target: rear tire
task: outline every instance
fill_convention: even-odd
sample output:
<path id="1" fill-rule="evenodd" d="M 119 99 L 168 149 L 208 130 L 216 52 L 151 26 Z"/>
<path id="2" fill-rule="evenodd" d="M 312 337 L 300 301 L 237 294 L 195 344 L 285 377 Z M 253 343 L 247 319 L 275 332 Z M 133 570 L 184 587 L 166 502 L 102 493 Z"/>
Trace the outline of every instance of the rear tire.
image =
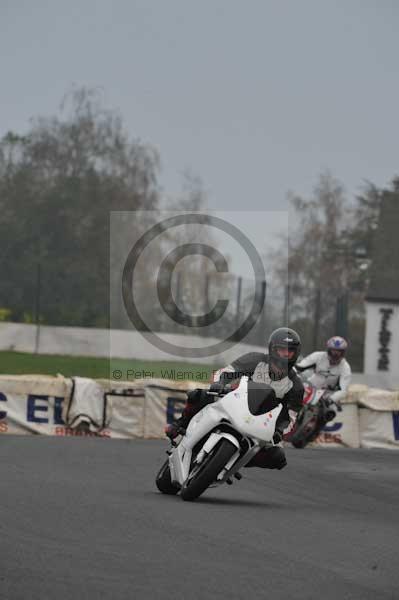
<path id="1" fill-rule="evenodd" d="M 231 442 L 224 438 L 217 445 L 208 456 L 206 456 L 200 466 L 198 473 L 191 479 L 187 483 L 183 484 L 181 491 L 181 498 L 186 501 L 191 501 L 197 499 L 215 480 L 224 467 L 237 451 L 237 447 Z"/>
<path id="2" fill-rule="evenodd" d="M 169 460 L 167 459 L 161 468 L 156 477 L 156 485 L 159 491 L 165 494 L 175 495 L 179 492 L 179 487 L 173 483 L 172 484 L 169 464 Z"/>

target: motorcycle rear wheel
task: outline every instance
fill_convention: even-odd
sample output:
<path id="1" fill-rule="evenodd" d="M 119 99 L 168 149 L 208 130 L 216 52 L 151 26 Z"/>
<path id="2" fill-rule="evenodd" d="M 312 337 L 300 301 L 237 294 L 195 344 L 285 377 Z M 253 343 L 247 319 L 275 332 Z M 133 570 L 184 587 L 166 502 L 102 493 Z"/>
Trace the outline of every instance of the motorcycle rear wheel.
<path id="1" fill-rule="evenodd" d="M 182 486 L 181 493 L 181 498 L 186 501 L 191 501 L 196 499 L 214 482 L 219 474 L 237 450 L 236 446 L 226 439 L 222 439 L 211 452 L 203 461 L 199 466 L 198 472 Z"/>

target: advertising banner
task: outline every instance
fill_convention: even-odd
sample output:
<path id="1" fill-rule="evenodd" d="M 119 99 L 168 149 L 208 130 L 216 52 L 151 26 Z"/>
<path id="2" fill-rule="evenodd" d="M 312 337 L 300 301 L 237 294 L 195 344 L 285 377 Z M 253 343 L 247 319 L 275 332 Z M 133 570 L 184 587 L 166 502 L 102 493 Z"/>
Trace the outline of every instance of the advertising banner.
<path id="1" fill-rule="evenodd" d="M 187 395 L 186 390 L 181 386 L 177 389 L 171 381 L 169 385 L 155 384 L 146 386 L 145 391 L 145 405 L 146 409 L 145 414 L 144 437 L 149 438 L 161 438 L 165 436 L 164 431 L 166 423 L 170 424 L 179 417 L 184 406 Z"/>
<path id="2" fill-rule="evenodd" d="M 314 443 L 314 445 L 337 446 L 356 448 L 360 446 L 358 405 L 354 404 L 342 404 L 342 412 L 338 412 L 336 418 L 328 423 L 324 428 Z"/>
<path id="3" fill-rule="evenodd" d="M 365 448 L 376 448 L 399 449 L 399 411 L 375 411 L 368 409 L 361 408 L 359 411 L 360 426 L 361 446 Z"/>
<path id="4" fill-rule="evenodd" d="M 96 436 L 106 438 L 163 438 L 165 425 L 171 423 L 179 417 L 184 406 L 187 392 L 195 387 L 207 387 L 196 382 L 146 379 L 129 382 L 76 378 L 32 376 L 0 376 L 0 434 L 38 434 L 64 436 Z M 399 411 L 398 394 L 381 390 L 363 389 L 359 387 L 350 392 L 335 419 L 326 425 L 314 445 L 326 446 L 399 448 Z"/>
<path id="5" fill-rule="evenodd" d="M 85 382 L 83 386 L 79 385 L 79 389 L 86 392 L 86 396 L 78 396 L 80 402 L 75 403 L 74 387 L 71 381 L 66 380 L 40 381 L 39 385 L 31 380 L 8 380 L 0 379 L 0 434 L 36 434 L 62 436 L 93 436 L 107 438 L 140 438 L 144 436 L 144 389 L 108 393 L 101 388 L 90 386 Z M 78 427 L 82 422 L 89 423 L 87 428 Z"/>
<path id="6" fill-rule="evenodd" d="M 71 387 L 70 381 L 62 377 L 28 376 L 18 376 L 14 377 L 0 376 L 0 433 L 24 434 L 28 433 L 52 435 L 57 435 L 57 428 L 64 429 L 64 422 L 62 416 L 64 400 L 69 395 Z"/>
<path id="7" fill-rule="evenodd" d="M 77 377 L 72 379 L 60 377 L 25 376 L 1 376 L 0 381 L 0 434 L 35 434 L 65 436 L 92 436 L 108 438 L 163 438 L 165 424 L 178 417 L 184 404 L 187 390 L 196 386 L 189 382 L 175 382 L 167 380 L 138 380 L 133 383 L 114 382 Z"/>

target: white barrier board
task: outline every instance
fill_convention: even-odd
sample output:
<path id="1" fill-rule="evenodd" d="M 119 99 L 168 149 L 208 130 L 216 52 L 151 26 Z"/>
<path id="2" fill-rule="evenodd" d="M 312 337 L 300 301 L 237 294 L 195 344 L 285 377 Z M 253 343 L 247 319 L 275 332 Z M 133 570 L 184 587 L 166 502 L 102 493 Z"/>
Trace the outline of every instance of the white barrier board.
<path id="1" fill-rule="evenodd" d="M 30 376 L 0 376 L 0 433 L 24 434 L 29 433 L 39 434 L 56 435 L 58 427 L 63 427 L 62 410 L 65 398 L 69 395 L 70 387 L 70 381 L 61 377 Z"/>
<path id="2" fill-rule="evenodd" d="M 323 446 L 336 447 L 341 446 L 354 448 L 358 448 L 360 445 L 358 405 L 354 404 L 342 404 L 343 412 L 338 412 L 336 418 L 325 426 L 313 445 L 318 446 Z"/>
<path id="3" fill-rule="evenodd" d="M 399 449 L 399 411 L 384 412 L 361 408 L 359 410 L 361 446 L 365 448 L 377 448 Z"/>
<path id="4" fill-rule="evenodd" d="M 165 380 L 137 380 L 134 384 L 104 380 L 93 381 L 76 378 L 81 392 L 75 395 L 72 380 L 61 377 L 29 376 L 0 376 L 0 433 L 59 435 L 96 435 L 107 438 L 164 438 L 164 426 L 180 416 L 188 390 L 199 385 L 192 382 L 176 382 Z M 398 402 L 397 395 L 384 395 L 379 391 L 356 389 L 357 397 L 353 394 L 348 397 L 349 403 L 344 403 L 342 412 L 325 427 L 315 444 L 329 446 L 399 448 L 399 411 L 395 410 Z M 86 416 L 91 420 L 91 433 L 77 431 L 73 426 Z M 372 410 L 375 405 L 380 410 Z"/>

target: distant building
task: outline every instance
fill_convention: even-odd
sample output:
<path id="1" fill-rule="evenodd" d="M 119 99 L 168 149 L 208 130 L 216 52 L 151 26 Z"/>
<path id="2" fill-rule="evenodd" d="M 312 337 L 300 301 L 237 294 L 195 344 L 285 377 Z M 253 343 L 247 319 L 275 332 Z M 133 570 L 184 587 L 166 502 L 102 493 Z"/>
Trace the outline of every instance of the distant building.
<path id="1" fill-rule="evenodd" d="M 371 267 L 369 291 L 366 300 L 365 374 L 370 385 L 394 389 L 399 389 L 399 194 L 392 192 L 388 192 L 383 195 L 378 226 L 375 237 Z"/>

